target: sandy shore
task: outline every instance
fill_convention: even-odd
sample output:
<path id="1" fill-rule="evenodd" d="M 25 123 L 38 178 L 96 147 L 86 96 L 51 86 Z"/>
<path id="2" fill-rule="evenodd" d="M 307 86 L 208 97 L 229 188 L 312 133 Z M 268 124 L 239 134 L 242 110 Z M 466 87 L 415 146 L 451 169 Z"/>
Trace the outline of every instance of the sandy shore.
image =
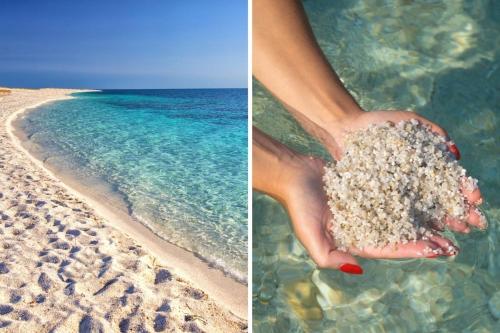
<path id="1" fill-rule="evenodd" d="M 145 227 L 130 220 L 126 214 L 111 209 L 97 198 L 89 196 L 81 186 L 64 183 L 27 152 L 13 133 L 12 120 L 25 110 L 49 101 L 67 98 L 74 90 L 49 89 L 37 90 L 12 89 L 11 93 L 0 95 L 0 241 L 2 248 L 0 252 L 0 326 L 4 331 L 21 332 L 111 332 L 144 331 L 233 332 L 246 331 L 247 288 L 206 265 L 192 254 L 161 240 Z"/>

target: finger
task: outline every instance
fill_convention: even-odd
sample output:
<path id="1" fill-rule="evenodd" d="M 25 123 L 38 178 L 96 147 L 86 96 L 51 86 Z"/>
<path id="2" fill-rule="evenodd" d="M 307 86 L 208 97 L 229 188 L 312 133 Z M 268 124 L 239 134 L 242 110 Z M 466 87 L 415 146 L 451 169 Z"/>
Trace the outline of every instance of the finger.
<path id="1" fill-rule="evenodd" d="M 475 205 L 479 205 L 482 204 L 482 198 L 481 193 L 477 185 L 477 182 L 471 178 L 465 178 L 465 177 L 461 179 L 461 190 L 464 196 L 468 202 Z"/>
<path id="2" fill-rule="evenodd" d="M 439 126 L 433 123 L 429 122 L 430 124 L 431 130 L 436 133 L 440 135 L 448 140 L 449 138 L 448 132 Z"/>
<path id="3" fill-rule="evenodd" d="M 423 258 L 421 257 L 433 258 L 444 254 L 442 248 L 437 244 L 430 240 L 420 240 L 415 242 L 411 241 L 409 243 L 403 244 L 389 245 L 382 248 L 378 248 L 366 247 L 362 250 L 356 249 L 350 249 L 350 252 L 365 258 L 391 259 L 410 258 Z"/>
<path id="4" fill-rule="evenodd" d="M 307 250 L 310 256 L 319 268 L 326 269 L 337 269 L 345 273 L 352 274 L 362 274 L 363 270 L 354 257 L 350 254 L 344 251 L 336 250 L 332 245 L 334 241 L 330 233 L 324 230 L 317 229 L 318 234 L 311 238 L 303 239 L 303 243 Z M 308 233 L 309 237 L 312 233 Z"/>
<path id="5" fill-rule="evenodd" d="M 467 221 L 469 224 L 477 227 L 483 230 L 487 228 L 487 222 L 485 217 L 477 207 L 471 206 L 469 209 L 469 213 Z"/>
<path id="6" fill-rule="evenodd" d="M 458 254 L 460 250 L 459 249 L 452 241 L 436 234 L 433 235 L 428 238 L 433 242 L 439 245 L 443 251 L 445 255 L 450 256 L 454 256 Z"/>
<path id="7" fill-rule="evenodd" d="M 346 252 L 338 250 L 331 250 L 327 252 L 315 255 L 316 254 L 311 253 L 311 256 L 319 268 L 326 269 L 337 269 L 345 273 L 352 274 L 362 274 L 363 272 L 361 267 L 353 256 Z"/>
<path id="8" fill-rule="evenodd" d="M 443 128 L 432 122 L 423 117 L 419 116 L 418 119 L 419 120 L 424 124 L 429 126 L 430 127 L 432 132 L 436 133 L 441 136 L 445 138 L 447 140 L 449 140 L 449 136 L 446 130 L 443 129 Z"/>
<path id="9" fill-rule="evenodd" d="M 458 148 L 454 142 L 449 140 L 451 139 L 450 138 L 448 132 L 436 124 L 422 117 L 419 117 L 419 120 L 430 127 L 432 132 L 436 133 L 446 139 L 447 143 L 446 143 L 449 150 L 455 157 L 459 161 L 461 157 L 460 151 L 458 149 Z"/>
<path id="10" fill-rule="evenodd" d="M 460 160 L 461 156 L 460 151 L 459 151 L 457 146 L 456 145 L 453 141 L 449 141 L 446 143 L 450 152 L 454 155 L 457 160 Z"/>
<path id="11" fill-rule="evenodd" d="M 446 217 L 445 219 L 445 223 L 448 227 L 450 229 L 453 231 L 463 233 L 468 233 L 470 232 L 470 228 L 467 225 L 467 224 L 457 219 L 450 217 Z"/>

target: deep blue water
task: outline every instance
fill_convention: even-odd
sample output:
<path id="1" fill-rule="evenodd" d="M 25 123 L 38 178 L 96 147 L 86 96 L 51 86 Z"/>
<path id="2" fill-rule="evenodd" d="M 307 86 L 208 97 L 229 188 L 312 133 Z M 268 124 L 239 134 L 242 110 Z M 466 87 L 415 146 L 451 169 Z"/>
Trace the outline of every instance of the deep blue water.
<path id="1" fill-rule="evenodd" d="M 69 173 L 83 184 L 101 192 L 103 187 L 122 202 L 135 219 L 150 226 L 155 232 L 171 242 L 193 251 L 237 277 L 246 278 L 247 249 L 247 89 L 194 89 L 190 90 L 108 90 L 97 92 L 75 94 L 76 98 L 44 105 L 29 113 L 18 123 L 29 139 L 28 147 L 47 163 L 62 172 Z"/>

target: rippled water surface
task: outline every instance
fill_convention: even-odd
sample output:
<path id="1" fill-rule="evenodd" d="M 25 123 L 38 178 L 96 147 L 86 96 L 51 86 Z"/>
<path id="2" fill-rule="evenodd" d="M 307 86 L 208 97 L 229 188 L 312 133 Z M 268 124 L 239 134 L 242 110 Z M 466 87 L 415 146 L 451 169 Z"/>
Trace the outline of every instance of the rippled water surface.
<path id="1" fill-rule="evenodd" d="M 150 226 L 157 234 L 174 243 L 200 254 L 203 258 L 242 279 L 246 279 L 247 248 L 247 89 L 209 89 L 203 90 L 151 90 L 109 91 L 76 94 L 76 98 L 44 105 L 22 118 L 20 126 L 29 137 L 29 148 L 37 153 L 48 165 L 77 178 L 83 185 L 119 198 L 134 218 Z"/>
<path id="2" fill-rule="evenodd" d="M 351 276 L 334 271 L 318 271 L 293 234 L 286 213 L 274 200 L 254 192 L 253 205 L 253 290 L 254 332 L 500 332 L 500 189 L 499 164 L 500 152 L 500 1 L 338 1 L 316 0 L 304 3 L 315 33 L 328 58 L 349 89 L 366 109 L 413 109 L 445 127 L 456 142 L 462 154 L 462 164 L 479 180 L 485 203 L 483 207 L 490 224 L 486 232 L 475 231 L 468 235 L 453 235 L 462 251 L 455 259 L 387 261 L 359 260 L 366 272 L 361 276 Z M 254 83 L 253 123 L 295 149 L 327 157 L 326 152 L 301 129 L 284 110 L 259 84 Z"/>

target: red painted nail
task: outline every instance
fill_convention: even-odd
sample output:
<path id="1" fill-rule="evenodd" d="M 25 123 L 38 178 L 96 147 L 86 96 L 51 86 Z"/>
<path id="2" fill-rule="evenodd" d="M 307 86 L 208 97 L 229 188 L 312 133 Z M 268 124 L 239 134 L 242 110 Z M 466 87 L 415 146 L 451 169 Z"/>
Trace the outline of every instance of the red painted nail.
<path id="1" fill-rule="evenodd" d="M 339 268 L 342 272 L 350 274 L 354 274 L 358 275 L 363 274 L 363 270 L 360 266 L 352 264 L 347 263 L 342 265 Z"/>
<path id="2" fill-rule="evenodd" d="M 452 154 L 454 154 L 457 160 L 461 160 L 460 159 L 461 156 L 459 151 L 456 145 L 454 144 L 453 144 L 449 146 L 449 149 Z"/>

